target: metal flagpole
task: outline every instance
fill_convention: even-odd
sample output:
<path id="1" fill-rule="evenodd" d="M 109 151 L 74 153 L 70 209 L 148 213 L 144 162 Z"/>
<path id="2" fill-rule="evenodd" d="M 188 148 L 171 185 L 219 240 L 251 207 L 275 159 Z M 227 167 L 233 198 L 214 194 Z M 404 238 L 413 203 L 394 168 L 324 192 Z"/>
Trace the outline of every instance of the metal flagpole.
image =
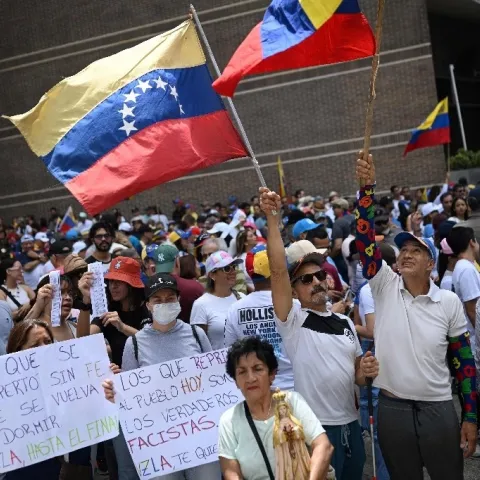
<path id="1" fill-rule="evenodd" d="M 467 150 L 467 146 L 465 133 L 462 116 L 461 109 L 459 101 L 458 94 L 455 77 L 454 69 L 454 65 L 450 63 L 449 69 L 450 67 L 450 73 L 452 85 L 453 92 L 455 100 L 455 103 L 458 115 L 463 146 L 464 150 Z"/>
<path id="2" fill-rule="evenodd" d="M 239 128 L 240 134 L 244 142 L 253 164 L 259 179 L 262 187 L 267 187 L 265 180 L 261 171 L 261 169 L 242 123 L 231 98 L 229 97 L 225 97 Z M 204 43 L 217 75 L 219 77 L 221 73 L 215 58 L 196 11 L 193 5 L 190 5 L 190 11 Z"/>

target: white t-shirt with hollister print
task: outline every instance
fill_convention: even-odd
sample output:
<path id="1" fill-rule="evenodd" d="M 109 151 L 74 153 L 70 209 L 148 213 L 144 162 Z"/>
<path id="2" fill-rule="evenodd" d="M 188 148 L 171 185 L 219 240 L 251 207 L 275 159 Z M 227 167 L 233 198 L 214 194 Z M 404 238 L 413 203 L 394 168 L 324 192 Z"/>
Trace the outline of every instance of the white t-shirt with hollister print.
<path id="1" fill-rule="evenodd" d="M 231 346 L 235 341 L 248 336 L 259 336 L 273 345 L 278 362 L 278 371 L 273 386 L 285 390 L 293 390 L 294 386 L 293 377 L 293 369 L 290 361 L 286 353 L 282 340 L 275 323 L 272 295 L 271 291 L 256 291 L 235 303 L 231 306 L 227 316 L 227 321 L 225 327 L 225 347 Z"/>
<path id="2" fill-rule="evenodd" d="M 298 303 L 294 302 L 286 321 L 282 322 L 276 317 L 277 328 L 282 337 L 288 357 L 292 360 L 294 375 L 295 389 L 303 396 L 322 424 L 327 425 L 345 425 L 358 419 L 355 403 L 354 385 L 355 381 L 355 364 L 356 358 L 362 356 L 362 350 L 353 324 L 349 318 L 343 315 L 329 312 L 321 313 L 310 310 L 302 309 Z"/>

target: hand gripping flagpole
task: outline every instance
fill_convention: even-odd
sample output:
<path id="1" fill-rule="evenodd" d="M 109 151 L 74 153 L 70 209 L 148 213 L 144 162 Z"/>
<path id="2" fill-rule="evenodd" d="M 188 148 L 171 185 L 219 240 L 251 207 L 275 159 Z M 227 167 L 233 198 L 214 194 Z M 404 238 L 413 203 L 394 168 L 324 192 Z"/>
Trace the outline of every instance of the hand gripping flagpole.
<path id="1" fill-rule="evenodd" d="M 255 169 L 262 187 L 267 187 L 267 186 L 260 167 L 240 118 L 231 98 L 229 97 L 225 97 L 239 128 L 240 133 L 251 159 L 253 165 Z M 210 45 L 203 29 L 196 11 L 193 5 L 190 5 L 190 11 L 209 55 L 216 73 L 217 77 L 220 77 L 221 73 Z"/>
<path id="2" fill-rule="evenodd" d="M 363 155 L 363 159 L 367 161 L 371 143 L 371 139 L 373 124 L 373 119 L 374 101 L 376 97 L 376 92 L 375 90 L 378 71 L 380 63 L 380 49 L 382 36 L 385 0 L 378 0 L 377 19 L 375 33 L 376 51 L 373 57 L 370 84 L 370 90 L 366 116 L 366 121 L 364 137 Z M 360 186 L 364 186 L 364 182 L 360 180 Z"/>

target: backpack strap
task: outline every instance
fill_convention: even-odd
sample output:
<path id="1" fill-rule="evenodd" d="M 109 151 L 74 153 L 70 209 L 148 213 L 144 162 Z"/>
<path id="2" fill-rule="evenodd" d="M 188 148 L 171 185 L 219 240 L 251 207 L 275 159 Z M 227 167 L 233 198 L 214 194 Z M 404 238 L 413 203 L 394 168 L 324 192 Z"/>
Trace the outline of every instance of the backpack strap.
<path id="1" fill-rule="evenodd" d="M 138 342 L 135 335 L 132 336 L 132 341 L 134 349 L 134 355 L 137 362 L 137 364 L 139 360 L 138 351 Z"/>
<path id="2" fill-rule="evenodd" d="M 202 354 L 203 352 L 204 354 L 204 350 L 202 345 L 197 331 L 195 326 L 193 325 L 191 325 L 193 335 L 196 341 L 200 348 Z"/>

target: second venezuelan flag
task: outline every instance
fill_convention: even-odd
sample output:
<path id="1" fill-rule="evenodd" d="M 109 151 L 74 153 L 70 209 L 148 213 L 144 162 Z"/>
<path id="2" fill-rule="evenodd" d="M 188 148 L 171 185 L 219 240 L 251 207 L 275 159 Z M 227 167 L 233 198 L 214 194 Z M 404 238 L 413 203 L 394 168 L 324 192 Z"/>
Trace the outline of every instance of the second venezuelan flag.
<path id="1" fill-rule="evenodd" d="M 236 51 L 222 74 L 213 84 L 216 91 L 224 96 L 232 96 L 240 80 L 245 76 L 283 70 L 338 63 L 371 56 L 375 53 L 375 39 L 367 20 L 360 10 L 357 0 L 273 0 L 266 12 L 262 22 L 256 25 Z"/>

